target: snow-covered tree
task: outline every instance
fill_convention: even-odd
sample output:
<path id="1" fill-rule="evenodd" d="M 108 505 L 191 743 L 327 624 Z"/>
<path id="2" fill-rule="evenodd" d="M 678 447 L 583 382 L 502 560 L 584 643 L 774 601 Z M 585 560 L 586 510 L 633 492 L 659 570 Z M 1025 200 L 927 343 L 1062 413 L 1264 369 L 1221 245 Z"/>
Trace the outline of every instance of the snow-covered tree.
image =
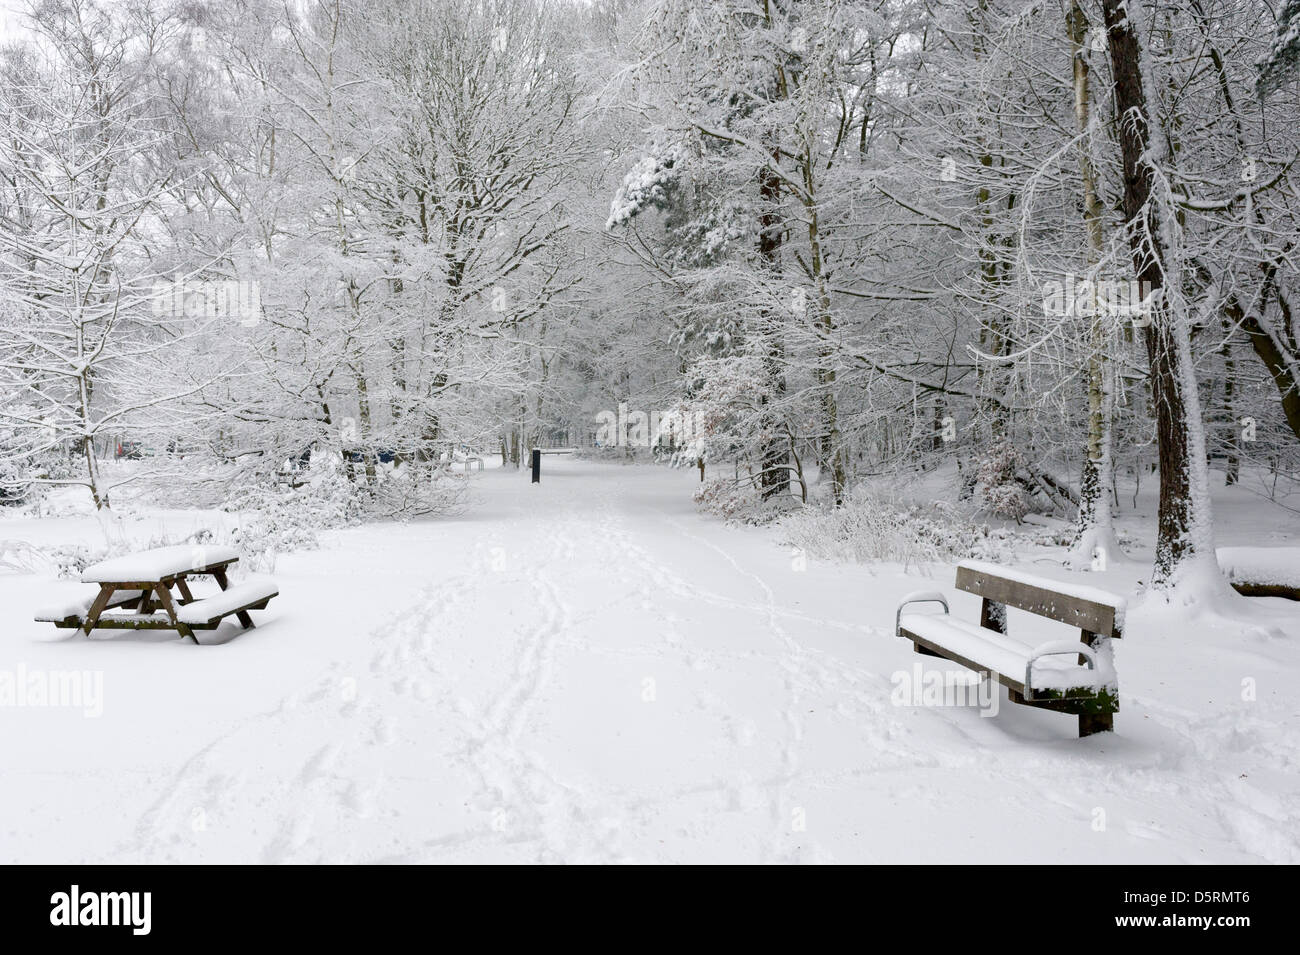
<path id="1" fill-rule="evenodd" d="M 148 226 L 175 172 L 148 161 L 160 140 L 155 104 L 147 94 L 135 24 L 120 22 L 91 0 L 66 0 L 37 7 L 30 20 L 34 38 L 28 45 L 8 51 L 0 75 L 0 382 L 0 419 L 11 434 L 6 453 L 26 459 L 63 446 L 74 450 L 82 465 L 80 475 L 40 479 L 85 484 L 97 508 L 109 508 L 112 481 L 100 469 L 96 442 L 133 428 L 165 437 L 178 403 L 203 385 L 188 375 L 177 358 L 220 319 L 203 309 L 175 315 L 159 308 L 161 276 L 147 258 Z"/>

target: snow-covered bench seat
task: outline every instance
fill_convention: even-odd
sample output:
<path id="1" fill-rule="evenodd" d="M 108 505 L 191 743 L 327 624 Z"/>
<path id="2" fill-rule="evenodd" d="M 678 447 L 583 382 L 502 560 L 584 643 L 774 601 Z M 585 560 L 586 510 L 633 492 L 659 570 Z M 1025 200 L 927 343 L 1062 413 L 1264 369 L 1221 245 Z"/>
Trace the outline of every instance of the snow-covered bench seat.
<path id="1" fill-rule="evenodd" d="M 57 627 L 75 629 L 81 627 L 99 591 L 93 591 L 59 604 L 49 605 L 37 610 L 34 616 L 35 622 L 54 623 Z M 104 608 L 129 607 L 137 605 L 144 592 L 139 590 L 121 590 L 113 593 Z"/>
<path id="2" fill-rule="evenodd" d="M 1247 597 L 1274 596 L 1300 601 L 1300 547 L 1226 547 L 1217 549 L 1216 554 L 1221 569 L 1234 589 Z"/>
<path id="3" fill-rule="evenodd" d="M 951 618 L 946 597 L 938 591 L 917 591 L 906 596 L 897 611 L 896 636 L 912 641 L 917 652 L 947 659 L 993 678 L 1008 688 L 1011 702 L 1078 714 L 1080 737 L 1113 729 L 1113 714 L 1119 710 L 1118 687 L 1110 641 L 1123 635 L 1125 600 L 1096 588 L 1065 583 L 982 562 L 969 561 L 958 564 L 955 587 L 983 598 L 979 624 Z M 1081 642 L 1058 640 L 1031 644 L 1011 637 L 1007 631 L 1007 606 L 1079 628 Z M 909 610 L 914 604 L 942 604 L 942 613 Z"/>
<path id="4" fill-rule="evenodd" d="M 184 603 L 177 609 L 177 620 L 190 626 L 204 629 L 214 627 L 224 616 L 237 615 L 244 627 L 252 627 L 252 622 L 246 611 L 265 609 L 270 600 L 279 593 L 275 580 L 265 577 L 254 577 L 211 596 Z"/>

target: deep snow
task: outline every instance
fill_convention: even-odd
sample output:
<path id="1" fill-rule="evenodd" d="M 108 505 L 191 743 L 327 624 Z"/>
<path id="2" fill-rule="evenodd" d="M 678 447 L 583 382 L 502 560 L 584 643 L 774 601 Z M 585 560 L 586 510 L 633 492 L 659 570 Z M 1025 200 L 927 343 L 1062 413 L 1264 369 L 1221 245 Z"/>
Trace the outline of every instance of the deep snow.
<path id="1" fill-rule="evenodd" d="M 1266 597 L 1250 603 L 1251 625 L 1190 624 L 1182 611 L 1135 600 L 1115 654 L 1123 705 L 1113 733 L 1077 740 L 1074 717 L 1003 704 L 991 719 L 972 707 L 894 706 L 892 674 L 948 668 L 891 636 L 898 598 L 919 588 L 947 591 L 954 615 L 977 620 L 976 599 L 953 591 L 950 565 L 930 572 L 824 563 L 790 554 L 769 529 L 730 528 L 693 510 L 694 472 L 547 457 L 540 486 L 523 472 L 492 470 L 472 476 L 475 504 L 459 517 L 331 531 L 323 549 L 281 557 L 274 576 L 282 592 L 246 634 L 229 621 L 197 647 L 171 633 L 98 632 L 92 640 L 32 621 L 33 611 L 83 587 L 31 574 L 0 573 L 0 673 L 86 670 L 102 674 L 102 716 L 88 718 L 77 708 L 0 707 L 0 862 L 540 861 L 545 862 L 1300 862 L 1300 627 L 1296 604 Z M 1245 498 L 1218 503 L 1220 544 L 1295 543 L 1300 534 L 1271 507 Z M 94 518 L 0 519 L 0 539 L 50 543 L 97 539 Z M 1026 569 L 1129 596 L 1148 565 L 1118 561 L 1104 574 L 1075 574 L 1038 562 Z M 140 540 L 201 526 L 210 514 L 147 512 L 127 523 Z M 1011 633 L 1053 640 L 1070 632 L 1012 612 Z"/>

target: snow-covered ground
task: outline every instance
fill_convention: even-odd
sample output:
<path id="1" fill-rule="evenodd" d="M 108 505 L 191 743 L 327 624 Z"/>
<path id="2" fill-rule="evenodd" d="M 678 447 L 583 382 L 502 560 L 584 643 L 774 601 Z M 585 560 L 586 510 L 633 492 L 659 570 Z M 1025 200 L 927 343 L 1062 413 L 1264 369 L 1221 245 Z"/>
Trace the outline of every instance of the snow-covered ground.
<path id="1" fill-rule="evenodd" d="M 970 707 L 894 706 L 894 673 L 946 667 L 891 636 L 898 597 L 921 586 L 948 589 L 955 614 L 976 618 L 976 598 L 951 593 L 952 571 L 836 565 L 794 557 L 770 529 L 730 528 L 693 510 L 694 472 L 547 457 L 540 486 L 513 470 L 473 475 L 473 504 L 461 517 L 333 531 L 321 549 L 282 557 L 275 572 L 282 593 L 248 633 L 227 622 L 199 648 L 168 633 L 101 631 L 92 639 L 31 621 L 32 611 L 78 588 L 47 576 L 0 572 L 0 673 L 86 671 L 102 674 L 102 715 L 73 708 L 0 707 L 0 862 L 309 862 L 420 861 L 589 862 L 1300 862 L 1300 614 L 1295 603 L 1261 597 L 1250 604 L 1248 625 L 1192 624 L 1177 610 L 1138 603 L 1115 650 L 1123 702 L 1114 733 L 1076 739 L 1074 717 L 1003 704 L 991 719 Z M 1218 502 L 1221 544 L 1300 543 L 1300 520 L 1241 491 Z M 94 518 L 0 518 L 0 539 L 46 544 L 97 540 Z M 175 511 L 144 514 L 127 523 L 139 540 L 186 533 L 211 515 Z M 1130 594 L 1148 564 L 1120 564 L 1076 580 Z M 1066 580 L 1060 567 L 1038 560 L 1026 567 Z M 1013 612 L 1012 630 L 1037 624 Z M 1043 636 L 1069 636 L 1044 622 Z"/>

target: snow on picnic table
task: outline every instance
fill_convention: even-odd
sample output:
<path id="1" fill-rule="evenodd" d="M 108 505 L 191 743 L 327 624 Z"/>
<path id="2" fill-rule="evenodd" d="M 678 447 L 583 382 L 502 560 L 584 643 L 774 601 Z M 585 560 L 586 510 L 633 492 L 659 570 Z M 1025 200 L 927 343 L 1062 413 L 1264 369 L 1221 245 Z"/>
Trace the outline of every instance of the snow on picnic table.
<path id="1" fill-rule="evenodd" d="M 175 545 L 144 550 L 109 559 L 86 567 L 80 579 L 86 583 L 144 582 L 155 581 L 191 570 L 239 559 L 238 551 L 230 547 L 214 545 Z"/>
<path id="2" fill-rule="evenodd" d="M 31 608 L 65 584 L 28 575 L 0 576 L 0 681 L 6 672 L 85 670 L 103 674 L 102 717 L 70 709 L 1 706 L 0 860 L 59 862 L 503 861 L 508 862 L 1300 862 L 1300 718 L 1293 703 L 1300 667 L 1294 631 L 1264 625 L 1247 636 L 1191 627 L 1136 605 L 1115 651 L 1122 701 L 1116 732 L 1077 740 L 1074 717 L 1007 704 L 991 719 L 968 707 L 893 706 L 894 674 L 948 667 L 891 635 L 898 598 L 920 587 L 948 592 L 955 617 L 978 620 L 978 598 L 954 591 L 951 565 L 930 574 L 798 560 L 765 529 L 733 529 L 693 512 L 694 473 L 549 458 L 539 486 L 523 472 L 491 470 L 473 478 L 475 505 L 458 518 L 342 530 L 328 536 L 325 549 L 283 557 L 274 571 L 281 593 L 246 634 L 228 621 L 195 646 L 166 631 L 103 631 L 91 639 L 30 621 Z M 1050 575 L 1130 594 L 1140 567 L 1097 575 Z M 1068 637 L 1064 629 L 1011 611 L 1011 632 L 1031 641 Z M 193 513 L 141 517 L 181 535 L 206 519 Z M 14 522 L 2 536 L 50 539 L 48 522 Z"/>

